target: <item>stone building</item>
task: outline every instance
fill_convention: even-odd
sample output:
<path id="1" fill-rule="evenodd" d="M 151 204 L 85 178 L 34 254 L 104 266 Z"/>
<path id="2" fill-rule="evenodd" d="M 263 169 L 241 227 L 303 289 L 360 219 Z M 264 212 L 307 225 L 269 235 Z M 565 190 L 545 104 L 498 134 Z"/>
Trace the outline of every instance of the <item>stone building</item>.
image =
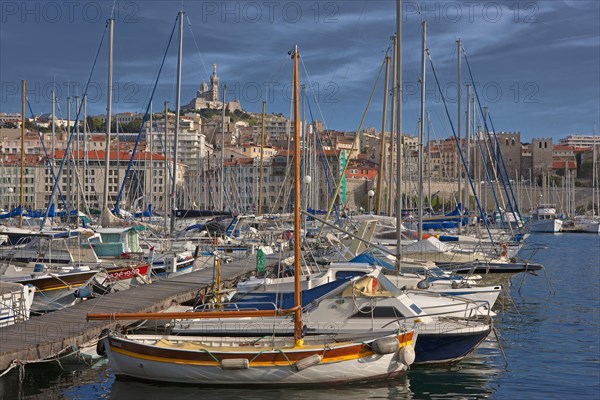
<path id="1" fill-rule="evenodd" d="M 499 146 L 499 150 L 503 160 L 504 164 L 500 166 L 501 168 L 506 167 L 506 171 L 510 179 L 518 179 L 521 175 L 521 151 L 520 132 L 501 132 L 497 134 L 497 138 Z"/>
<path id="2" fill-rule="evenodd" d="M 544 173 L 548 173 L 552 169 L 553 155 L 553 145 L 552 138 L 537 138 L 532 140 L 531 147 L 532 161 L 533 175 L 535 176 L 540 175 Z"/>

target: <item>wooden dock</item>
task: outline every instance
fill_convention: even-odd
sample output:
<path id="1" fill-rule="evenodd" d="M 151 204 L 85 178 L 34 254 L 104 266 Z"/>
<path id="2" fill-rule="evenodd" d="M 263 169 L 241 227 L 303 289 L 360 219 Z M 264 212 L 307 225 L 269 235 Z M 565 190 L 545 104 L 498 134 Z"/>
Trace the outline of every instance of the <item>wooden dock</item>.
<path id="1" fill-rule="evenodd" d="M 94 313 L 160 312 L 173 305 L 189 301 L 210 291 L 213 278 L 213 268 L 207 268 L 164 280 L 87 300 L 68 308 L 40 316 L 0 329 L 0 373 L 6 369 L 16 360 L 26 363 L 33 361 L 52 358 L 69 349 L 78 348 L 98 337 L 104 328 L 113 328 L 119 323 L 114 321 L 86 321 L 86 314 Z M 255 270 L 255 259 L 251 257 L 245 260 L 221 265 L 221 280 L 225 283 L 234 281 Z"/>

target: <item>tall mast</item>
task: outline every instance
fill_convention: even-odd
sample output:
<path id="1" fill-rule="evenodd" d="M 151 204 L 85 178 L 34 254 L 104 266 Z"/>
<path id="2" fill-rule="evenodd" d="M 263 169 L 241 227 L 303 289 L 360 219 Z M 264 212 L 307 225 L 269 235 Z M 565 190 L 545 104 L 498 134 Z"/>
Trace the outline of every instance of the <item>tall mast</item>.
<path id="1" fill-rule="evenodd" d="M 76 158 L 78 163 L 79 159 L 80 149 L 80 138 L 79 117 L 78 119 L 80 105 L 79 104 L 79 96 L 75 96 L 75 104 L 76 118 L 77 122 L 76 129 L 77 138 L 76 145 L 76 157 L 77 158 L 73 157 L 73 163 L 74 167 L 77 172 L 76 182 L 80 181 L 79 180 L 79 169 L 75 163 Z M 75 218 L 75 224 L 77 228 L 79 225 L 79 215 L 80 195 L 79 186 L 80 185 L 76 184 L 75 203 L 75 209 L 76 213 Z"/>
<path id="2" fill-rule="evenodd" d="M 88 163 L 87 140 L 87 95 L 84 95 L 82 100 L 83 106 L 83 149 L 84 161 L 83 170 L 84 192 L 85 190 L 84 197 L 84 202 L 89 213 L 89 196 L 88 185 L 85 184 L 86 180 L 86 175 Z"/>
<path id="3" fill-rule="evenodd" d="M 181 9 L 178 16 L 179 20 L 179 45 L 178 49 L 176 93 L 175 127 L 174 130 L 173 171 L 171 191 L 173 198 L 172 203 L 170 225 L 170 233 L 173 234 L 175 226 L 174 210 L 175 210 L 177 199 L 177 164 L 178 142 L 178 133 L 180 125 L 179 116 L 180 118 L 180 105 L 181 83 L 182 55 L 183 27 L 183 17 L 184 13 Z"/>
<path id="4" fill-rule="evenodd" d="M 427 175 L 428 181 L 428 205 L 430 209 L 432 209 L 431 186 L 431 146 L 430 133 L 431 127 L 430 114 L 427 110 L 427 167 L 428 177 Z"/>
<path id="5" fill-rule="evenodd" d="M 67 219 L 70 225 L 71 220 L 69 214 L 73 207 L 72 200 L 71 186 L 72 182 L 72 148 L 69 146 L 69 150 L 66 154 L 67 158 L 67 209 L 68 216 Z M 71 134 L 70 128 L 71 124 L 71 119 L 70 115 L 71 109 L 71 97 L 67 95 L 67 143 Z"/>
<path id="6" fill-rule="evenodd" d="M 458 137 L 456 158 L 457 160 L 457 166 L 458 196 L 459 202 L 461 205 L 459 211 L 459 216 L 458 233 L 461 234 L 462 218 L 464 204 L 462 188 L 462 163 L 460 162 L 460 157 L 462 134 L 461 126 L 462 116 L 461 105 L 462 107 L 462 94 L 461 71 L 461 54 L 462 40 L 458 38 L 457 43 L 457 118 L 457 129 Z"/>
<path id="7" fill-rule="evenodd" d="M 163 188 L 164 198 L 164 210 L 163 214 L 164 222 L 164 228 L 165 234 L 167 231 L 167 218 L 169 211 L 169 204 L 168 185 L 169 173 L 168 160 L 169 148 L 167 139 L 168 137 L 168 103 L 166 100 L 164 103 L 164 116 L 165 122 L 163 144 L 164 151 L 165 155 L 164 170 L 164 184 Z"/>
<path id="8" fill-rule="evenodd" d="M 24 205 L 24 174 L 25 152 L 24 146 L 25 144 L 25 113 L 26 91 L 26 84 L 25 80 L 21 80 L 22 85 L 21 120 L 21 151 L 20 158 L 21 156 L 20 169 L 20 205 L 23 209 Z M 19 226 L 22 227 L 23 217 L 23 211 L 21 211 L 19 215 Z"/>
<path id="9" fill-rule="evenodd" d="M 397 134 L 396 149 L 396 225 L 397 232 L 396 255 L 396 269 L 400 271 L 400 262 L 402 253 L 401 248 L 401 228 L 402 192 L 401 188 L 402 176 L 402 106 L 403 99 L 402 98 L 403 93 L 402 84 L 402 0 L 397 0 L 396 5 L 396 36 L 397 34 L 396 47 L 397 60 L 396 67 L 396 76 L 397 80 L 395 83 L 397 99 L 396 118 L 397 127 L 396 130 Z"/>
<path id="10" fill-rule="evenodd" d="M 308 148 L 308 141 L 306 128 L 305 113 L 305 86 L 303 83 L 300 87 L 300 103 L 301 127 L 302 159 L 302 167 L 301 176 L 304 180 L 304 176 L 308 175 L 308 164 L 307 160 Z"/>
<path id="11" fill-rule="evenodd" d="M 113 65 L 113 41 L 114 19 L 112 16 L 108 21 L 109 27 L 109 43 L 108 66 L 107 98 L 106 138 L 105 149 L 105 164 L 104 185 L 102 211 L 104 213 L 108 208 L 109 181 L 110 161 L 110 145 L 111 135 L 112 113 L 112 85 L 113 73 L 112 69 Z"/>
<path id="12" fill-rule="evenodd" d="M 115 123 L 115 131 L 116 151 L 116 155 L 117 155 L 115 163 L 115 175 L 117 180 L 119 179 L 120 171 L 120 153 L 121 148 L 120 146 L 119 121 L 117 116 Z"/>
<path id="13" fill-rule="evenodd" d="M 263 161 L 265 134 L 265 121 L 266 101 L 262 101 L 262 111 L 261 122 L 262 126 L 261 131 L 261 138 L 260 157 L 259 184 L 258 205 L 258 210 L 257 214 L 259 217 L 262 213 L 263 184 Z"/>
<path id="14" fill-rule="evenodd" d="M 388 92 L 389 72 L 390 56 L 386 55 L 385 60 L 385 79 L 384 84 L 383 105 L 382 126 L 380 138 L 380 161 L 379 166 L 377 187 L 376 196 L 376 214 L 381 214 L 382 209 L 383 187 L 383 176 L 385 169 L 385 142 L 386 134 L 385 136 L 387 113 L 387 102 Z"/>
<path id="15" fill-rule="evenodd" d="M 226 95 L 227 86 L 223 84 L 222 111 L 221 143 L 220 162 L 220 191 L 220 210 L 224 210 L 224 205 L 225 181 L 224 156 L 225 135 L 225 131 Z"/>
<path id="16" fill-rule="evenodd" d="M 484 136 L 485 134 L 484 130 L 486 126 L 487 120 L 487 113 L 488 109 L 487 106 L 484 106 L 483 119 L 483 123 L 479 129 Z M 487 206 L 488 188 L 491 187 L 491 182 L 486 182 L 486 184 L 484 188 L 485 192 L 484 201 L 484 209 L 487 215 Z M 481 162 L 483 170 L 484 172 L 486 167 L 485 158 L 483 154 L 481 154 Z M 482 141 L 485 143 L 485 140 Z"/>
<path id="17" fill-rule="evenodd" d="M 466 104 L 467 108 L 466 113 L 466 169 L 468 175 L 470 175 L 470 168 L 471 138 L 470 122 L 471 116 L 471 100 L 470 102 L 471 94 L 471 88 L 470 83 L 466 83 L 466 89 L 467 99 Z M 471 189 L 469 184 L 468 186 L 465 181 L 465 190 L 466 188 L 465 196 L 465 200 L 467 203 L 467 208 L 470 204 L 470 193 Z"/>
<path id="18" fill-rule="evenodd" d="M 295 289 L 294 293 L 295 317 L 294 335 L 296 346 L 302 346 L 303 343 L 302 338 L 301 304 L 301 297 L 300 276 L 301 272 L 300 263 L 300 202 L 300 160 L 299 137 L 299 116 L 298 69 L 298 60 L 299 56 L 297 46 L 295 46 L 292 55 L 294 61 L 293 88 L 294 118 L 294 264 L 295 268 L 294 279 L 294 285 Z"/>
<path id="19" fill-rule="evenodd" d="M 596 125 L 594 122 L 593 133 L 593 141 L 592 164 L 592 217 L 596 216 L 595 215 L 595 206 L 596 198 L 597 176 L 597 159 L 596 145 L 597 147 L 596 140 Z"/>
<path id="20" fill-rule="evenodd" d="M 390 217 L 393 213 L 393 191 L 394 179 L 393 175 L 394 171 L 394 136 L 396 131 L 395 122 L 395 114 L 397 98 L 396 91 L 397 87 L 396 83 L 397 79 L 397 71 L 396 67 L 397 63 L 397 52 L 396 46 L 397 36 L 395 35 L 391 38 L 393 39 L 392 78 L 391 103 L 390 112 L 391 116 L 390 125 L 390 137 L 389 144 L 390 142 L 388 162 L 388 175 L 387 198 L 387 213 Z"/>
<path id="21" fill-rule="evenodd" d="M 422 20 L 422 38 L 421 71 L 421 101 L 420 118 L 419 141 L 418 164 L 419 183 L 418 206 L 418 241 L 422 240 L 423 226 L 423 171 L 422 173 L 423 165 L 423 158 L 422 154 L 423 146 L 424 124 L 425 118 L 425 77 L 426 39 L 426 21 Z"/>
<path id="22" fill-rule="evenodd" d="M 149 200 L 150 205 L 154 203 L 153 196 L 153 191 L 154 187 L 153 183 L 154 179 L 153 150 L 153 115 L 152 102 L 150 102 L 150 111 L 149 122 L 150 126 L 149 135 L 147 139 L 149 145 L 150 159 L 150 167 L 149 171 L 150 175 Z"/>
<path id="23" fill-rule="evenodd" d="M 52 101 L 52 127 L 51 148 L 51 153 L 52 165 L 54 168 L 55 164 L 55 112 L 55 103 L 56 99 L 55 97 L 55 93 L 54 89 L 51 93 Z M 52 199 L 50 199 L 51 204 L 52 203 Z"/>

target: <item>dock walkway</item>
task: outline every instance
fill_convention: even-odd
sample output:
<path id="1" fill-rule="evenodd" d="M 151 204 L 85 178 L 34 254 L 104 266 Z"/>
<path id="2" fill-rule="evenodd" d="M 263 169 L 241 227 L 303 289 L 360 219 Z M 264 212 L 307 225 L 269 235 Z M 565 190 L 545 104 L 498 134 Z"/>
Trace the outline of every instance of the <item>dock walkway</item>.
<path id="1" fill-rule="evenodd" d="M 192 300 L 208 290 L 212 286 L 213 268 L 206 268 L 172 278 L 87 300 L 68 308 L 32 318 L 27 321 L 6 327 L 0 328 L 0 373 L 9 367 L 14 360 L 26 362 L 51 358 L 70 348 L 78 348 L 98 337 L 103 329 L 116 327 L 117 321 L 86 321 L 86 314 L 91 313 L 121 313 L 160 312 L 173 305 Z M 221 282 L 233 281 L 255 270 L 255 259 L 251 257 L 243 260 L 221 265 Z"/>

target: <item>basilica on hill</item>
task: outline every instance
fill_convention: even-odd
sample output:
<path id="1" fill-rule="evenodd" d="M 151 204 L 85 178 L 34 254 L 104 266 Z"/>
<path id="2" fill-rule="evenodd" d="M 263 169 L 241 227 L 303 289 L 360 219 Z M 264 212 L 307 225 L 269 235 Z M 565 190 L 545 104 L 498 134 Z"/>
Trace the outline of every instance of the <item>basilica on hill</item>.
<path id="1" fill-rule="evenodd" d="M 182 108 L 185 110 L 217 109 L 222 109 L 223 104 L 219 96 L 220 87 L 219 86 L 219 78 L 216 69 L 216 63 L 213 66 L 213 72 L 210 78 L 210 84 L 202 82 L 199 89 L 196 94 L 196 97 L 187 105 Z M 230 112 L 241 109 L 240 100 L 234 100 L 226 103 Z"/>

